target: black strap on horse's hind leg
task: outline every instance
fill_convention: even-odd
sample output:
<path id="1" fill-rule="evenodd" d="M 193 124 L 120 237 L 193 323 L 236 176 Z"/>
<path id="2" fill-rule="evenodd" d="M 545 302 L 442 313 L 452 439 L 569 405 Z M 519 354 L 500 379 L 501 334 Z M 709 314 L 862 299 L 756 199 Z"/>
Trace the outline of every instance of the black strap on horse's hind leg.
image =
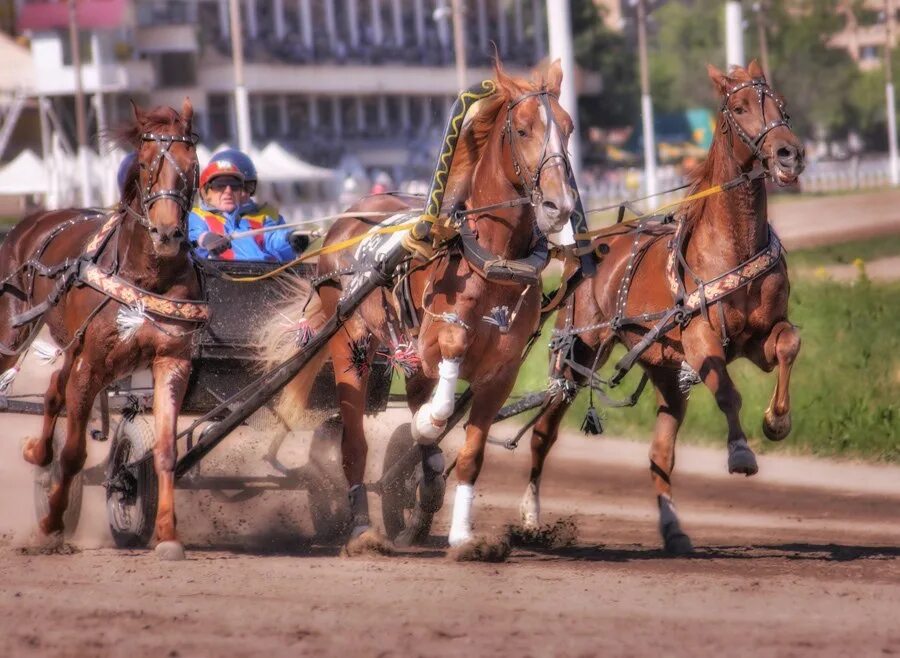
<path id="1" fill-rule="evenodd" d="M 669 475 L 658 465 L 651 459 L 650 462 L 650 469 L 651 473 L 655 474 L 661 478 L 666 484 L 671 486 L 671 481 Z"/>

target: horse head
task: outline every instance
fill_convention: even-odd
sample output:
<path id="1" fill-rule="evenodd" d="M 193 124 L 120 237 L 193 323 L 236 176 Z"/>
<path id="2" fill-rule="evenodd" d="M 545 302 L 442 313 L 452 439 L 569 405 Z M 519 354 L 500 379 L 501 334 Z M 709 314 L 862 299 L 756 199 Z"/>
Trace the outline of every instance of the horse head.
<path id="1" fill-rule="evenodd" d="M 504 158 L 504 172 L 510 185 L 531 199 L 538 227 L 545 235 L 559 231 L 567 222 L 576 202 L 577 192 L 570 184 L 571 167 L 567 152 L 568 141 L 573 129 L 572 119 L 558 102 L 562 78 L 561 66 L 558 60 L 552 63 L 545 73 L 537 71 L 530 83 L 512 77 L 504 73 L 498 59 L 495 69 L 495 77 L 501 97 L 505 99 L 506 112 L 503 127 L 504 148 L 508 157 Z"/>
<path id="2" fill-rule="evenodd" d="M 171 107 L 159 107 L 146 112 L 133 104 L 134 122 L 122 131 L 124 140 L 136 150 L 137 156 L 123 191 L 123 204 L 128 213 L 148 229 L 154 250 L 159 257 L 173 257 L 179 253 L 187 235 L 186 224 L 199 179 L 199 169 L 195 146 L 197 137 L 192 131 L 193 109 L 189 99 L 185 98 L 180 114 Z"/>
<path id="3" fill-rule="evenodd" d="M 786 185 L 794 183 L 805 167 L 805 152 L 802 143 L 792 130 L 785 102 L 782 97 L 774 92 L 768 84 L 761 68 L 754 59 L 747 68 L 734 67 L 727 76 L 712 65 L 708 66 L 709 76 L 721 98 L 721 114 L 720 129 L 723 134 L 729 133 L 731 153 L 745 171 L 755 162 L 759 162 L 778 185 Z"/>

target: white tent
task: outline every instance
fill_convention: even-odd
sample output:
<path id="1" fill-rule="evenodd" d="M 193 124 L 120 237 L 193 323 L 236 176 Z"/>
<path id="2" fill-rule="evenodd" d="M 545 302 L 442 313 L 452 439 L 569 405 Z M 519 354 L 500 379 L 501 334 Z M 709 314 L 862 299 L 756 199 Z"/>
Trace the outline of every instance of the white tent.
<path id="1" fill-rule="evenodd" d="M 32 150 L 25 149 L 17 157 L 0 170 L 0 195 L 46 194 L 48 190 L 48 172 L 43 162 Z"/>
<path id="2" fill-rule="evenodd" d="M 332 180 L 336 175 L 333 170 L 313 165 L 298 158 L 287 151 L 276 142 L 271 142 L 253 158 L 256 165 L 260 181 L 275 182 L 311 182 Z"/>

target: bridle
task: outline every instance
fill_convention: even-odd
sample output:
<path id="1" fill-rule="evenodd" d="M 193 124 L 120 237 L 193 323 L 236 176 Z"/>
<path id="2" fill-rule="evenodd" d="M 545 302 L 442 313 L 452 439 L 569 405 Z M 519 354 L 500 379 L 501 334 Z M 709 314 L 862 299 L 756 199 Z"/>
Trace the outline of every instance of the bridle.
<path id="1" fill-rule="evenodd" d="M 762 142 L 771 131 L 781 126 L 791 129 L 790 119 L 783 102 L 768 85 L 764 78 L 752 78 L 754 79 L 737 84 L 726 92 L 721 107 L 722 114 L 727 122 L 722 132 L 726 132 L 728 127 L 733 128 L 741 140 L 751 151 L 755 159 L 766 165 L 766 158 L 760 149 Z M 729 100 L 733 95 L 746 88 L 753 88 L 756 92 L 761 114 L 763 125 L 760 130 L 754 137 L 750 137 L 740 125 L 728 105 Z M 765 97 L 771 98 L 779 109 L 780 116 L 767 124 L 765 113 Z"/>
<path id="2" fill-rule="evenodd" d="M 159 134 L 149 132 L 140 134 L 141 142 L 152 142 L 156 144 L 157 152 L 149 166 L 149 173 L 145 187 L 138 186 L 138 197 L 142 211 L 138 213 L 126 205 L 126 210 L 145 227 L 150 229 L 149 211 L 153 204 L 162 199 L 172 199 L 182 211 L 179 223 L 184 224 L 192 206 L 199 173 L 199 163 L 194 159 L 192 175 L 190 179 L 170 151 L 172 145 L 177 142 L 195 147 L 199 137 L 194 133 L 188 136 Z M 153 185 L 160 176 L 164 159 L 175 169 L 181 184 L 173 189 L 165 189 L 153 190 Z"/>
<path id="3" fill-rule="evenodd" d="M 548 90 L 538 90 L 526 93 L 508 104 L 504 131 L 508 137 L 514 170 L 526 193 L 526 198 L 530 200 L 533 205 L 538 205 L 543 198 L 540 188 L 540 179 L 542 171 L 548 164 L 557 159 L 562 162 L 567 178 L 571 168 L 571 165 L 567 154 L 563 148 L 553 153 L 547 153 L 551 137 L 551 133 L 554 128 L 559 132 L 559 127 L 553 115 L 550 98 L 558 98 Z M 533 97 L 537 98 L 545 110 L 546 118 L 546 123 L 540 155 L 537 168 L 533 172 L 521 162 L 521 150 L 517 147 L 516 134 L 512 126 L 512 112 L 514 108 L 524 101 Z"/>

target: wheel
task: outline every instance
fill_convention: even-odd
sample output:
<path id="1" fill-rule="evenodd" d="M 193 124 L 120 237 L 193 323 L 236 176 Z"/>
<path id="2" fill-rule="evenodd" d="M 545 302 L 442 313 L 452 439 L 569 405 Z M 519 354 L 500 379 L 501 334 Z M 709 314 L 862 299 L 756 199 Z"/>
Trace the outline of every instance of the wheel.
<path id="1" fill-rule="evenodd" d="M 346 481 L 342 467 L 341 440 L 342 425 L 340 416 L 335 415 L 322 422 L 314 431 L 311 442 L 308 465 L 304 468 L 305 484 L 307 488 L 311 520 L 318 539 L 340 539 L 349 532 L 351 520 Z"/>
<path id="2" fill-rule="evenodd" d="M 397 427 L 389 441 L 385 454 L 382 473 L 386 473 L 403 459 L 403 467 L 391 481 L 382 481 L 382 516 L 386 535 L 400 545 L 410 545 L 424 541 L 429 536 L 434 514 L 442 507 L 445 485 L 442 454 L 437 445 L 425 448 L 427 462 L 432 465 L 426 479 L 424 472 L 421 448 L 414 446 L 409 422 Z M 411 459 L 408 452 L 415 449 L 415 454 Z"/>
<path id="3" fill-rule="evenodd" d="M 49 514 L 49 499 L 50 491 L 61 481 L 61 468 L 59 460 L 59 455 L 65 443 L 65 430 L 58 427 L 54 430 L 52 443 L 53 459 L 50 465 L 45 468 L 34 467 L 34 500 L 36 517 L 39 522 Z M 82 504 L 83 482 L 83 473 L 79 472 L 73 479 L 70 484 L 68 505 L 63 515 L 64 531 L 64 537 L 73 537 L 79 523 Z"/>
<path id="4" fill-rule="evenodd" d="M 152 451 L 155 440 L 152 424 L 152 417 L 137 415 L 132 422 L 124 419 L 119 422 L 114 435 L 107 468 L 107 512 L 110 529 L 116 545 L 121 548 L 142 548 L 147 546 L 153 534 L 158 502 L 158 483 L 152 458 Z"/>

